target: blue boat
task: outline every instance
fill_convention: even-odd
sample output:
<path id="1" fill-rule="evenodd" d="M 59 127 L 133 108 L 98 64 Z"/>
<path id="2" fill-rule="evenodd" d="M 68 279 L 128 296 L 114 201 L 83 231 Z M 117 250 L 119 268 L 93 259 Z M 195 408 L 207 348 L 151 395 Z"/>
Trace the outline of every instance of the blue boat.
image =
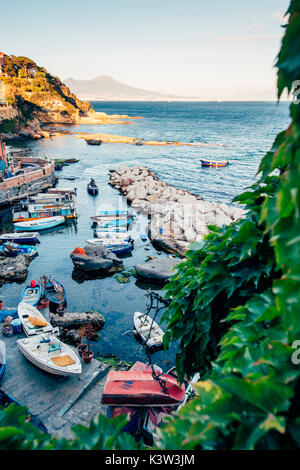
<path id="1" fill-rule="evenodd" d="M 45 296 L 49 301 L 49 308 L 50 312 L 55 313 L 60 306 L 62 307 L 66 307 L 67 306 L 67 302 L 65 290 L 63 285 L 58 281 L 52 278 L 51 278 L 47 280 L 45 287 Z"/>
<path id="2" fill-rule="evenodd" d="M 5 253 L 9 253 L 11 251 L 17 251 L 18 254 L 21 254 L 29 256 L 35 256 L 37 253 L 37 247 L 35 247 L 28 245 L 20 245 L 16 243 L 9 242 L 5 242 L 1 247 L 0 245 L 0 251 Z"/>
<path id="3" fill-rule="evenodd" d="M 22 232 L 24 233 L 7 233 L 0 235 L 0 243 L 9 242 L 21 244 L 26 244 L 30 245 L 31 244 L 36 245 L 34 244 L 40 243 L 40 239 L 39 241 L 40 236 L 38 232 L 30 233 Z"/>
<path id="4" fill-rule="evenodd" d="M 133 248 L 133 244 L 129 243 L 131 244 L 112 245 L 104 245 L 107 249 L 117 255 L 125 254 L 132 251 L 134 247 Z"/>
<path id="5" fill-rule="evenodd" d="M 54 217 L 50 217 L 27 221 L 23 222 L 19 222 L 14 224 L 16 230 L 19 231 L 38 231 L 50 229 L 58 226 L 65 223 L 65 218 L 62 216 L 58 216 Z"/>
<path id="6" fill-rule="evenodd" d="M 31 305 L 36 306 L 40 301 L 42 294 L 43 290 L 41 285 L 39 283 L 35 283 L 35 281 L 31 281 L 31 284 L 26 286 L 23 291 L 20 298 L 20 302 L 24 302 Z"/>
<path id="7" fill-rule="evenodd" d="M 1 380 L 4 374 L 6 366 L 6 350 L 4 341 L 0 341 L 0 380 Z"/>

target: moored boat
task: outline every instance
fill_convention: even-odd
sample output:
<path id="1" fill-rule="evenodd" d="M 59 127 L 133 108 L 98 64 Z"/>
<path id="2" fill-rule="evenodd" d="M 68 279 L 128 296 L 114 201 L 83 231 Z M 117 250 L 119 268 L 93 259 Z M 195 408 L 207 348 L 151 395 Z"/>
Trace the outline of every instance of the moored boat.
<path id="1" fill-rule="evenodd" d="M 139 312 L 134 312 L 134 326 L 137 333 L 139 335 L 143 342 L 148 348 L 159 347 L 162 345 L 163 341 L 164 332 L 156 322 L 149 316 L 143 313 Z"/>
<path id="2" fill-rule="evenodd" d="M 21 245 L 16 243 L 10 242 L 5 242 L 4 244 L 0 246 L 0 251 L 5 252 L 3 253 L 8 253 L 11 251 L 15 251 L 19 254 L 22 254 L 26 256 L 31 257 L 35 256 L 37 253 L 37 247 L 35 247 L 28 245 Z"/>
<path id="3" fill-rule="evenodd" d="M 34 306 L 38 304 L 41 298 L 42 294 L 42 286 L 38 283 L 35 282 L 37 281 L 32 280 L 31 283 L 24 288 L 20 298 L 20 302 L 23 302 Z"/>
<path id="4" fill-rule="evenodd" d="M 88 183 L 87 188 L 88 193 L 91 195 L 97 195 L 98 193 L 98 186 L 96 184 L 94 179 L 91 179 L 90 183 Z"/>
<path id="5" fill-rule="evenodd" d="M 30 233 L 22 232 L 19 233 L 5 233 L 0 235 L 0 242 L 2 243 L 6 242 L 10 242 L 22 244 L 35 244 L 40 243 L 40 236 L 38 232 Z"/>
<path id="6" fill-rule="evenodd" d="M 17 231 L 40 231 L 57 227 L 58 226 L 65 223 L 65 218 L 61 216 L 56 216 L 58 217 L 52 217 L 42 218 L 34 220 L 19 222 L 14 224 Z"/>
<path id="7" fill-rule="evenodd" d="M 49 301 L 49 308 L 50 312 L 55 313 L 60 306 L 65 307 L 67 306 L 67 302 L 65 290 L 63 285 L 58 281 L 50 277 L 46 282 L 44 295 Z"/>
<path id="8" fill-rule="evenodd" d="M 27 336 L 38 335 L 42 333 L 53 332 L 53 327 L 33 305 L 28 304 L 24 302 L 20 302 L 18 306 L 18 315 L 23 327 L 24 331 Z"/>
<path id="9" fill-rule="evenodd" d="M 184 386 L 178 386 L 176 378 L 166 374 L 159 375 L 159 380 L 154 379 L 151 371 L 132 371 L 109 371 L 107 378 L 101 401 L 102 404 L 111 405 L 144 406 L 172 406 L 178 404 L 184 399 L 185 391 Z"/>
<path id="10" fill-rule="evenodd" d="M 6 349 L 4 341 L 0 340 L 0 380 L 1 380 L 4 374 L 6 367 Z"/>
<path id="11" fill-rule="evenodd" d="M 106 210 L 98 209 L 96 212 L 96 216 L 103 216 L 101 217 L 108 216 L 113 216 L 117 217 L 124 216 L 133 218 L 134 216 L 134 214 L 127 209 L 121 210 Z"/>
<path id="12" fill-rule="evenodd" d="M 116 237 L 113 235 L 122 235 L 117 233 L 113 233 L 112 236 L 107 237 L 95 238 L 86 240 L 87 243 L 91 245 L 104 246 L 108 245 L 125 244 L 131 243 L 133 246 L 134 242 L 134 241 L 130 236 L 126 237 L 122 236 Z"/>
<path id="13" fill-rule="evenodd" d="M 17 340 L 17 345 L 21 353 L 33 364 L 37 367 L 51 374 L 63 376 L 77 376 L 81 374 L 82 370 L 80 359 L 74 350 L 69 346 L 62 342 L 52 334 L 40 334 L 30 338 L 25 338 Z"/>
<path id="14" fill-rule="evenodd" d="M 224 167 L 228 165 L 229 165 L 229 161 L 225 160 L 214 161 L 212 160 L 200 160 L 202 165 L 202 167 L 214 167 L 218 168 L 220 167 Z"/>

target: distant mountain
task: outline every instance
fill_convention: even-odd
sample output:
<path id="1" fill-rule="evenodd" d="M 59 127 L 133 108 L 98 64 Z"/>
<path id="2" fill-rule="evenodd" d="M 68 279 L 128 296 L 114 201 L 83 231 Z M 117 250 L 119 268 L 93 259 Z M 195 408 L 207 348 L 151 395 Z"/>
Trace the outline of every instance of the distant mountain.
<path id="1" fill-rule="evenodd" d="M 67 78 L 64 83 L 81 99 L 89 100 L 126 101 L 155 101 L 180 100 L 189 99 L 183 97 L 165 94 L 142 89 L 127 85 L 108 76 L 104 75 L 100 75 L 92 80 L 78 80 L 71 78 Z"/>

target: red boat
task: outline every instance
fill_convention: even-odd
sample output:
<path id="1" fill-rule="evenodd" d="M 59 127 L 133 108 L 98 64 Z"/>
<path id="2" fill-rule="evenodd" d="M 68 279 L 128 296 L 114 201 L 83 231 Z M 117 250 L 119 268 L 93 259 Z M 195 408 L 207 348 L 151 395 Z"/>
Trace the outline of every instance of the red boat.
<path id="1" fill-rule="evenodd" d="M 107 379 L 102 398 L 101 403 L 106 405 L 147 406 L 171 406 L 176 405 L 183 401 L 185 396 L 185 386 L 178 387 L 176 378 L 168 374 L 159 375 L 159 381 L 154 379 L 150 370 L 130 370 L 128 371 L 112 371 L 108 373 Z"/>
<path id="2" fill-rule="evenodd" d="M 214 161 L 210 160 L 201 160 L 202 167 L 214 167 L 218 168 L 220 167 L 224 167 L 230 164 L 229 163 L 229 162 L 225 160 Z"/>

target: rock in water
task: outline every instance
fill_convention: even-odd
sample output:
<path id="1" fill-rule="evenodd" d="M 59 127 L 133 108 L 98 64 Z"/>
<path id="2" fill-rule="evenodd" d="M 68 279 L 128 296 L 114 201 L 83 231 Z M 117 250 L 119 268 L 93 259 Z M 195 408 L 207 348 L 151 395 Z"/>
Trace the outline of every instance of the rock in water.
<path id="1" fill-rule="evenodd" d="M 76 248 L 71 254 L 70 256 L 75 267 L 83 271 L 96 271 L 105 270 L 109 271 L 114 267 L 122 265 L 122 261 L 114 254 L 104 247 L 93 245 L 87 245 L 84 249 L 80 249 Z"/>
<path id="2" fill-rule="evenodd" d="M 151 281 L 163 283 L 169 281 L 170 277 L 174 272 L 174 269 L 182 260 L 171 258 L 162 258 L 158 259 L 152 259 L 143 264 L 138 265 L 135 267 L 136 271 L 138 277 L 146 281 Z"/>

